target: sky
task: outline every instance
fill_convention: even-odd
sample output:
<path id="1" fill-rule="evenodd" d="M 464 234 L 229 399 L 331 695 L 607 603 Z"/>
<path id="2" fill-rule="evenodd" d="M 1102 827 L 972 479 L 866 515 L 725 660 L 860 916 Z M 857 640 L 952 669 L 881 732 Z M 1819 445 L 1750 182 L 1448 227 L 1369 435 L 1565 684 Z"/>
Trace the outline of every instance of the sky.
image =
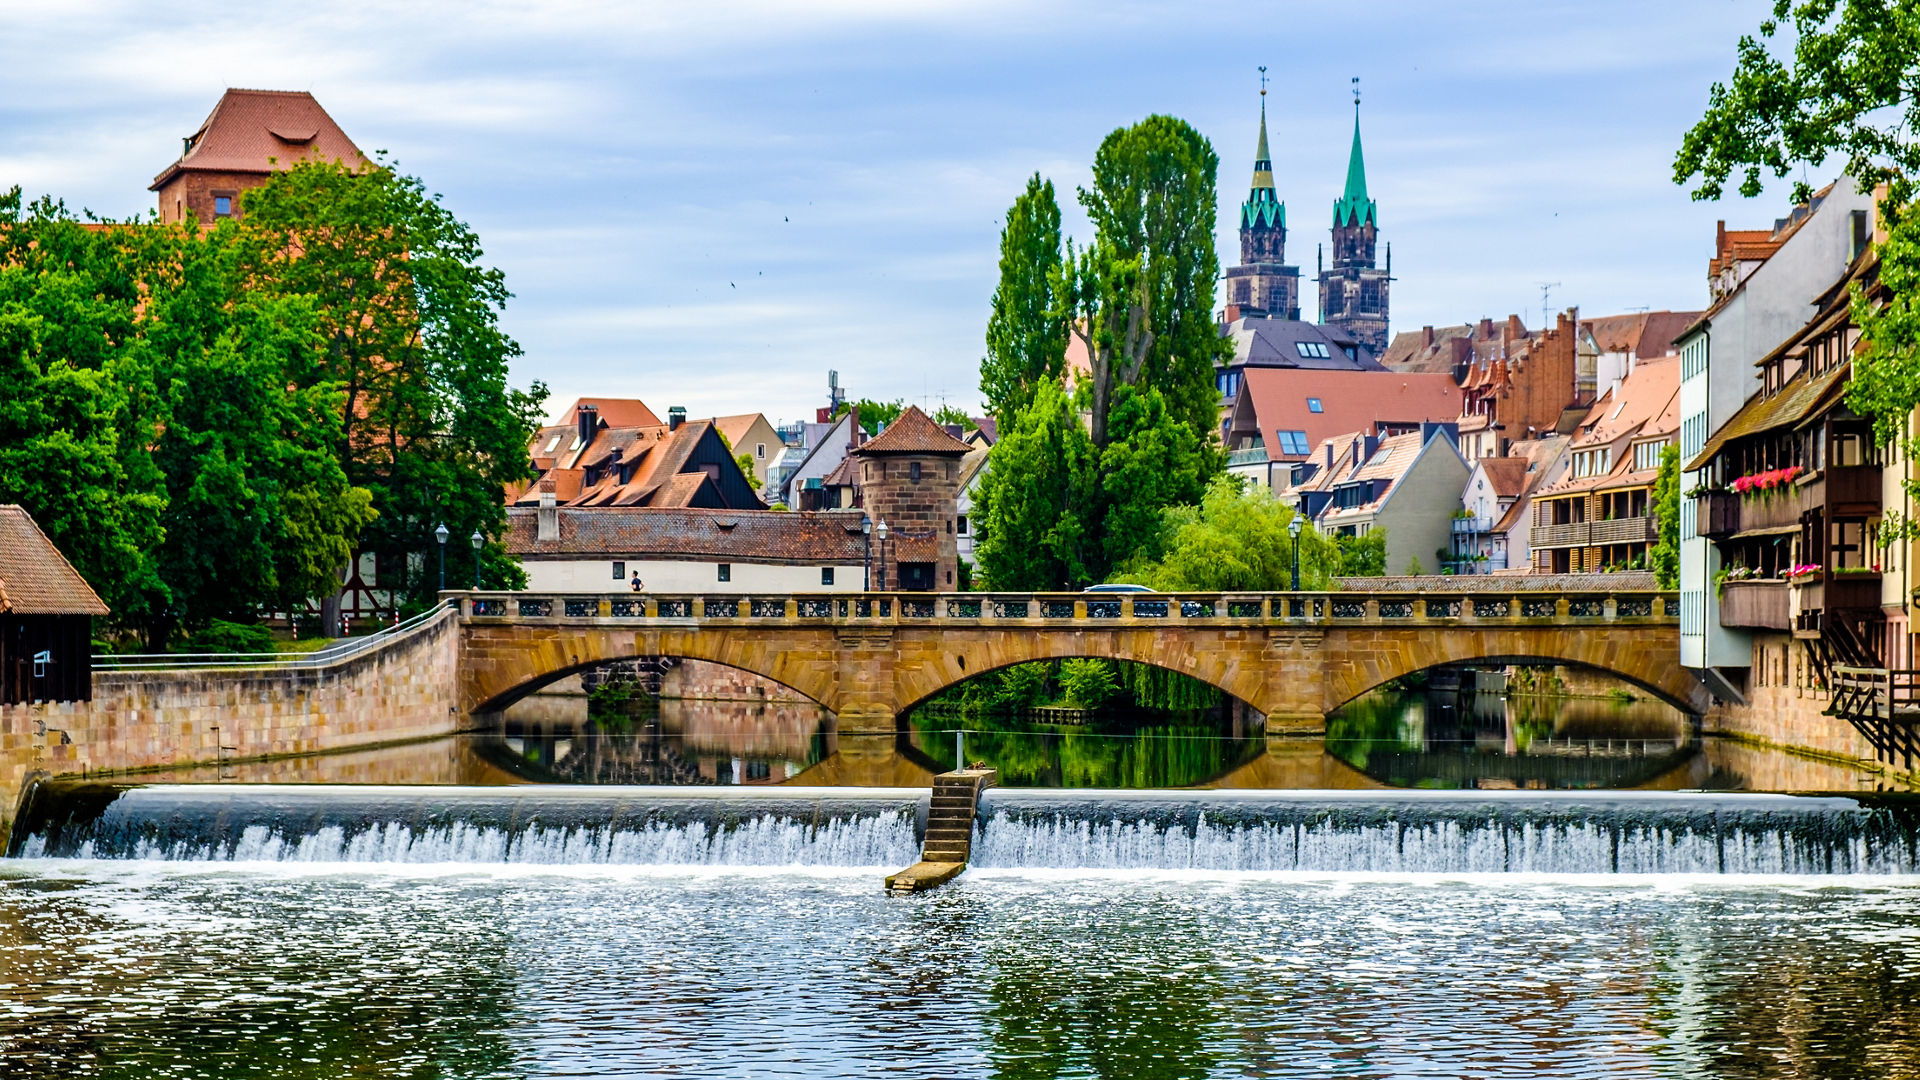
<path id="1" fill-rule="evenodd" d="M 1067 233 L 1083 241 L 1092 233 L 1073 198 L 1104 135 L 1154 112 L 1180 116 L 1209 138 L 1221 160 L 1219 249 L 1224 267 L 1237 262 L 1237 212 L 1249 182 L 1260 104 L 1257 67 L 1267 65 L 1275 183 L 1289 213 L 1287 257 L 1310 278 L 1343 182 L 1354 117 L 1350 79 L 1360 77 L 1368 185 L 1393 254 L 1392 330 L 1519 314 L 1529 326 L 1569 304 L 1590 315 L 1702 307 L 1715 221 L 1760 228 L 1785 212 L 1791 177 L 1755 199 L 1696 204 L 1671 178 L 1673 154 L 1713 83 L 1731 74 L 1735 41 L 1765 17 L 1766 0 L 1581 3 L 1185 3 L 881 0 L 701 3 L 305 2 L 167 6 L 98 0 L 0 2 L 0 181 L 114 218 L 152 210 L 151 184 L 228 86 L 310 91 L 364 151 L 384 150 L 473 228 L 514 294 L 501 323 L 523 348 L 513 380 L 547 384 L 555 411 L 582 395 L 643 398 L 658 413 L 680 404 L 694 417 L 759 411 L 778 421 L 813 417 L 834 369 L 850 396 L 974 408 L 1002 214 L 1034 171 L 1061 190 Z"/>

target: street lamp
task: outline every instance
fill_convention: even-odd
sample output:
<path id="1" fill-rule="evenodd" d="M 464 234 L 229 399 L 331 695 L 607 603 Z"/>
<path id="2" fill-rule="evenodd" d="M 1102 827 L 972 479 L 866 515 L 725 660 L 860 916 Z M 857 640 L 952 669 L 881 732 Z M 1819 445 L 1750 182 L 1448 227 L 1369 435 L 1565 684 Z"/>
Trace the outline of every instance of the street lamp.
<path id="1" fill-rule="evenodd" d="M 474 553 L 475 576 L 473 588 L 477 591 L 480 587 L 480 555 L 485 539 L 477 528 L 469 539 Z"/>
<path id="2" fill-rule="evenodd" d="M 1289 522 L 1287 530 L 1292 540 L 1292 549 L 1291 591 L 1297 593 L 1301 590 L 1299 553 L 1299 541 L 1303 526 L 1301 517 L 1297 512 Z"/>
<path id="3" fill-rule="evenodd" d="M 863 583 L 863 591 L 871 591 L 872 563 L 872 539 L 873 523 L 871 519 L 863 516 L 862 529 L 864 548 Z"/>
<path id="4" fill-rule="evenodd" d="M 445 586 L 445 546 L 450 534 L 443 522 L 436 527 L 433 534 L 438 544 L 439 589 L 444 592 Z"/>
<path id="5" fill-rule="evenodd" d="M 887 581 L 885 569 L 886 550 L 885 546 L 889 531 L 887 523 L 882 518 L 876 528 L 876 535 L 880 545 L 880 572 L 879 576 L 880 582 L 880 591 L 887 591 Z"/>

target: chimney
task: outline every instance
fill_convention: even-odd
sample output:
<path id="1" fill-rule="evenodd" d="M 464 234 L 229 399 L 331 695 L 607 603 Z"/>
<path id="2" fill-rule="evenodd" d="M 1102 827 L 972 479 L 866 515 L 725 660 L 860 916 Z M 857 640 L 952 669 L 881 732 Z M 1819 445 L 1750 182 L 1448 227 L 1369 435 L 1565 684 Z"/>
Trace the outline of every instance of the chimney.
<path id="1" fill-rule="evenodd" d="M 1428 349 L 1432 347 L 1434 342 L 1434 329 L 1431 325 L 1427 325 L 1422 328 L 1421 345 L 1422 349 Z"/>
<path id="2" fill-rule="evenodd" d="M 1483 317 L 1479 323 L 1476 336 L 1482 340 L 1486 340 L 1491 338 L 1493 333 L 1492 324 L 1490 318 Z"/>
<path id="3" fill-rule="evenodd" d="M 684 406 L 671 406 L 668 412 L 668 431 L 677 431 L 686 421 L 686 410 Z"/>
<path id="4" fill-rule="evenodd" d="M 1524 326 L 1518 314 L 1509 314 L 1503 333 L 1503 342 L 1509 342 L 1515 339 L 1524 339 L 1526 334 Z"/>
<path id="5" fill-rule="evenodd" d="M 559 537 L 555 484 L 553 478 L 549 477 L 541 480 L 539 484 L 539 506 L 537 512 L 537 540 L 543 542 L 557 541 Z"/>
<path id="6" fill-rule="evenodd" d="M 1230 324 L 1240 319 L 1241 313 L 1239 304 L 1234 302 L 1230 302 L 1225 305 L 1222 316 L 1222 320 L 1223 324 Z"/>
<path id="7" fill-rule="evenodd" d="M 576 418 L 578 439 L 583 449 L 591 442 L 598 425 L 597 407 L 590 404 L 583 403 L 578 406 Z"/>

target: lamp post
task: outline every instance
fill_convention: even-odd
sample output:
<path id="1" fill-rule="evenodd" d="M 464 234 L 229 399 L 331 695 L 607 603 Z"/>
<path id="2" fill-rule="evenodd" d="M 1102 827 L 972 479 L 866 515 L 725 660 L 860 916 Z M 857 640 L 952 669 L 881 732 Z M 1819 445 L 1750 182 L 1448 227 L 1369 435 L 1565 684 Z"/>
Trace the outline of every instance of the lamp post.
<path id="1" fill-rule="evenodd" d="M 886 541 L 888 537 L 889 529 L 887 524 L 883 518 L 878 524 L 875 531 L 880 546 L 879 569 L 879 591 L 887 591 L 886 564 Z"/>
<path id="2" fill-rule="evenodd" d="M 863 579 L 863 591 L 871 592 L 872 564 L 872 539 L 873 523 L 871 519 L 863 516 L 862 529 L 864 548 Z"/>
<path id="3" fill-rule="evenodd" d="M 445 546 L 450 534 L 443 522 L 436 526 L 433 534 L 438 544 L 439 590 L 444 591 L 445 587 Z"/>
<path id="4" fill-rule="evenodd" d="M 473 588 L 477 591 L 480 587 L 480 554 L 485 541 L 480 531 L 476 528 L 470 539 L 474 555 L 475 575 Z"/>
<path id="5" fill-rule="evenodd" d="M 1288 523 L 1287 530 L 1292 540 L 1291 591 L 1298 593 L 1301 588 L 1299 554 L 1299 541 L 1303 526 L 1301 517 L 1297 512 Z"/>

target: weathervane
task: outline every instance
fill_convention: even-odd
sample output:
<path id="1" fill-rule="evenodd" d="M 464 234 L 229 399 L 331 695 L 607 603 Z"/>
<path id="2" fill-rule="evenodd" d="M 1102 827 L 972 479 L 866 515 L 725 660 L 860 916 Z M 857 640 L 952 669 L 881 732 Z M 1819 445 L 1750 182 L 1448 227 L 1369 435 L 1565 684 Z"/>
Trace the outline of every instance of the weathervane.
<path id="1" fill-rule="evenodd" d="M 1267 67 L 1263 65 L 1258 67 L 1261 85 L 1260 94 L 1263 98 L 1267 93 Z"/>
<path id="2" fill-rule="evenodd" d="M 1351 79 L 1354 102 L 1357 110 L 1359 106 L 1361 99 L 1360 79 L 1357 75 Z"/>

